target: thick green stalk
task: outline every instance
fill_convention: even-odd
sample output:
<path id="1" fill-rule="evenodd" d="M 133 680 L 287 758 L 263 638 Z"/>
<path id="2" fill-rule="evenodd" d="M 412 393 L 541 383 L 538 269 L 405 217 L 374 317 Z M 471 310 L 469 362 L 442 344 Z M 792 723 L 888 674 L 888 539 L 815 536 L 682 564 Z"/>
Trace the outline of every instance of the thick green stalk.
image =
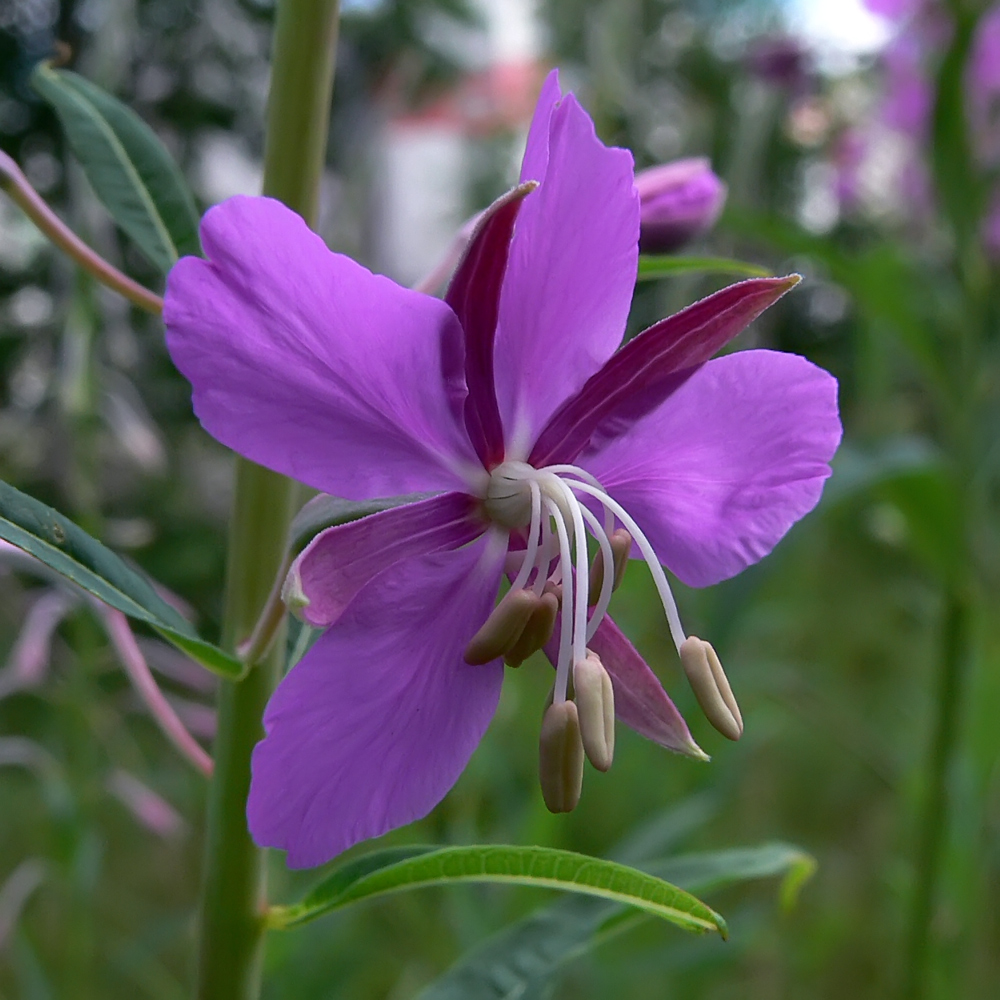
<path id="1" fill-rule="evenodd" d="M 927 995 L 931 948 L 931 929 L 945 849 L 949 812 L 948 781 L 959 743 L 961 709 L 968 655 L 970 618 L 967 602 L 960 594 L 950 591 L 945 600 L 941 655 L 934 702 L 936 715 L 926 768 L 927 784 L 920 827 L 916 864 L 916 880 L 910 917 L 907 963 L 902 992 L 903 1000 L 920 1000 Z"/>
<path id="2" fill-rule="evenodd" d="M 210 791 L 200 935 L 198 994 L 199 1000 L 253 1000 L 259 993 L 265 878 L 263 853 L 250 840 L 245 818 L 252 748 L 262 735 L 261 715 L 282 667 L 284 643 L 279 640 L 242 682 L 221 684 L 214 774 Z M 326 145 L 338 21 L 338 0 L 278 0 L 266 137 L 264 194 L 278 198 L 314 225 Z M 296 494 L 295 483 L 243 459 L 237 459 L 233 515 L 230 530 L 223 641 L 231 650 L 250 636 L 280 566 Z"/>

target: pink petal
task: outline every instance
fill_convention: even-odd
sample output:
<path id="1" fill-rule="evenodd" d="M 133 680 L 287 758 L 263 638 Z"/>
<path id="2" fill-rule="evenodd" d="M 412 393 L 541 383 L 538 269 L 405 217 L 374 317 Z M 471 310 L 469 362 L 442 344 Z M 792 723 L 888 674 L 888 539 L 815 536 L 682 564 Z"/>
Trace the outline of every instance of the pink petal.
<path id="1" fill-rule="evenodd" d="M 511 243 L 507 273 L 501 295 L 495 352 L 497 398 L 504 423 L 508 458 L 525 458 L 538 431 L 565 398 L 578 391 L 621 342 L 638 267 L 639 199 L 634 189 L 631 153 L 603 146 L 594 133 L 593 123 L 571 94 L 550 109 L 555 83 L 550 76 L 533 124 L 522 179 L 539 171 L 542 163 L 542 124 L 548 115 L 548 157 L 540 188 L 525 199 Z"/>
<path id="2" fill-rule="evenodd" d="M 591 378 L 577 395 L 566 400 L 545 427 L 532 450 L 530 462 L 537 467 L 573 460 L 590 443 L 592 447 L 604 438 L 613 437 L 659 405 L 694 373 L 695 368 L 706 361 L 800 280 L 797 274 L 780 278 L 753 279 L 733 284 L 650 327 L 625 345 Z"/>
<path id="3" fill-rule="evenodd" d="M 706 586 L 732 576 L 767 554 L 794 523 L 817 504 L 842 432 L 837 407 L 837 382 L 832 376 L 799 356 L 756 349 L 730 355 L 707 362 L 664 403 L 619 436 L 583 453 L 579 460 L 631 514 L 650 541 L 662 563 L 690 586 Z"/>
<path id="4" fill-rule="evenodd" d="M 549 157 L 549 138 L 551 117 L 562 97 L 558 69 L 554 69 L 549 72 L 542 86 L 530 126 L 521 168 L 520 179 L 521 183 L 533 180 L 540 182 L 544 179 Z"/>
<path id="5" fill-rule="evenodd" d="M 257 844 L 285 849 L 291 868 L 320 865 L 354 844 L 425 816 L 454 784 L 491 720 L 497 704 L 502 677 L 501 662 L 473 667 L 462 662 L 462 650 L 492 609 L 501 575 L 503 552 L 484 539 L 462 550 L 407 561 L 372 582 L 281 682 L 264 715 L 266 738 L 254 749 L 248 815 L 250 829 Z"/>
<path id="6" fill-rule="evenodd" d="M 506 269 L 512 231 L 524 198 L 532 188 L 522 185 L 502 196 L 484 212 L 477 224 L 468 247 L 449 285 L 445 300 L 454 311 L 463 327 L 465 346 L 465 374 L 469 392 L 464 405 L 465 426 L 482 465 L 489 469 L 502 462 L 504 455 L 503 429 L 497 404 L 494 382 L 494 346 L 500 293 Z"/>
<path id="7" fill-rule="evenodd" d="M 301 610 L 302 617 L 313 627 L 324 628 L 336 622 L 356 595 L 380 573 L 404 559 L 455 549 L 472 541 L 485 531 L 486 525 L 477 514 L 477 503 L 472 497 L 459 493 L 448 493 L 415 503 L 393 508 L 344 524 L 329 528 L 316 536 L 296 559 L 290 574 L 291 590 L 308 602 Z"/>
<path id="8" fill-rule="evenodd" d="M 247 458 L 321 489 L 350 499 L 462 487 L 461 467 L 479 465 L 459 419 L 465 394 L 461 329 L 452 311 L 442 301 L 402 288 L 331 251 L 298 215 L 273 199 L 236 197 L 208 211 L 201 226 L 202 241 L 210 260 L 183 258 L 169 274 L 164 310 L 168 348 L 178 367 L 192 383 L 194 408 L 206 431 Z"/>

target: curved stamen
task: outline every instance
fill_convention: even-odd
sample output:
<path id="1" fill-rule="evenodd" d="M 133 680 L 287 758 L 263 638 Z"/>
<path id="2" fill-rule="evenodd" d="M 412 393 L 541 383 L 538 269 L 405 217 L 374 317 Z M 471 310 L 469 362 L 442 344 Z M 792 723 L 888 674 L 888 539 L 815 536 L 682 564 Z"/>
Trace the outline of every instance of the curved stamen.
<path id="1" fill-rule="evenodd" d="M 541 492 L 536 480 L 530 480 L 529 485 L 531 493 L 531 519 L 528 531 L 527 545 L 521 568 L 511 586 L 511 590 L 518 590 L 525 586 L 535 565 L 539 544 L 538 536 L 541 525 Z"/>
<path id="2" fill-rule="evenodd" d="M 545 517 L 542 522 L 542 540 L 539 554 L 536 558 L 537 572 L 533 586 L 533 592 L 540 597 L 543 592 L 551 571 L 551 563 L 556 554 L 558 547 L 555 542 L 549 517 Z"/>
<path id="3" fill-rule="evenodd" d="M 586 638 L 588 642 L 593 636 L 607 612 L 613 590 L 614 574 L 605 569 L 602 578 L 599 598 L 591 614 L 590 621 L 587 627 Z M 585 505 L 580 505 L 581 511 L 599 545 L 602 559 L 605 567 L 613 566 L 613 555 L 610 541 L 595 515 Z"/>
<path id="4" fill-rule="evenodd" d="M 561 617 L 560 639 L 554 695 L 554 703 L 558 704 L 565 701 L 568 687 L 569 672 L 572 654 L 572 632 L 573 624 L 571 616 L 564 611 L 568 607 L 572 607 L 573 593 L 573 573 L 565 573 L 563 584 L 563 613 Z M 568 534 L 561 511 L 555 501 L 546 496 L 544 500 L 546 509 L 554 520 L 559 539 L 560 551 L 560 566 L 569 566 L 571 557 Z"/>
<path id="5" fill-rule="evenodd" d="M 623 507 L 601 490 L 583 482 L 567 481 L 570 488 L 584 492 L 594 497 L 620 520 L 638 545 L 649 568 L 662 603 L 667 619 L 671 634 L 678 652 L 686 637 L 681 624 L 677 607 L 664 572 L 651 545 L 634 520 Z"/>
<path id="6" fill-rule="evenodd" d="M 589 558 L 584 520 L 581 512 L 582 506 L 573 494 L 568 483 L 554 476 L 554 482 L 558 484 L 572 517 L 576 544 L 575 585 L 575 604 L 570 605 L 573 607 L 572 659 L 574 664 L 583 660 L 586 653 L 589 576 Z M 564 577 L 571 576 L 564 567 Z"/>
<path id="7" fill-rule="evenodd" d="M 544 467 L 541 471 L 559 474 L 568 474 L 573 475 L 604 493 L 604 488 L 598 479 L 584 469 L 571 464 L 558 464 Z M 605 533 L 610 536 L 614 530 L 614 516 L 608 508 L 604 506 L 605 514 Z"/>

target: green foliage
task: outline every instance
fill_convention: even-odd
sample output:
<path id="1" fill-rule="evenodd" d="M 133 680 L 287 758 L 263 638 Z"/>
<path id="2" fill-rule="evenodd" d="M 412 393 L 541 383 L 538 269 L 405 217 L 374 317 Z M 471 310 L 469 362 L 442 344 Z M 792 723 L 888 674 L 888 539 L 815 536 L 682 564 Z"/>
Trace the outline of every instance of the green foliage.
<path id="1" fill-rule="evenodd" d="M 400 859 L 398 850 L 385 855 L 363 858 L 334 873 L 309 892 L 300 903 L 270 909 L 268 925 L 281 930 L 303 924 L 349 904 L 387 893 L 440 884 L 483 883 L 511 884 L 576 892 L 632 906 L 694 932 L 718 931 L 725 938 L 728 932 L 723 918 L 688 893 L 655 877 L 618 863 L 551 848 L 506 846 L 473 846 L 435 849 L 417 848 L 414 856 Z"/>
<path id="2" fill-rule="evenodd" d="M 200 254 L 197 208 L 182 173 L 152 129 L 124 104 L 72 71 L 55 69 L 45 62 L 38 64 L 31 77 L 34 88 L 56 110 L 74 152 L 99 198 L 122 229 L 129 235 L 164 275 L 182 254 Z"/>
<path id="3" fill-rule="evenodd" d="M 243 668 L 239 661 L 198 637 L 189 623 L 157 593 L 148 580 L 121 560 L 118 556 L 57 511 L 7 484 L 0 482 L 0 537 L 18 546 L 48 567 L 102 601 L 129 616 L 143 621 L 208 669 L 227 677 L 239 676 Z"/>

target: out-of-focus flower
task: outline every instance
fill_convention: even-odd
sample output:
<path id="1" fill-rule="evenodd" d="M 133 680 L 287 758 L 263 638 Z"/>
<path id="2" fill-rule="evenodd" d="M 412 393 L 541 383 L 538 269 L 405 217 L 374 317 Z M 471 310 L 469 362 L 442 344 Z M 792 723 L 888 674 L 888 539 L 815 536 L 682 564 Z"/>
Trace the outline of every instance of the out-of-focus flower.
<path id="1" fill-rule="evenodd" d="M 926 4 L 927 0 L 864 0 L 864 5 L 874 13 L 878 14 L 890 21 L 899 22 L 913 16 Z"/>
<path id="2" fill-rule="evenodd" d="M 169 351 L 193 386 L 194 409 L 206 430 L 247 458 L 348 500 L 419 493 L 430 495 L 324 531 L 299 555 L 287 580 L 286 595 L 308 623 L 327 630 L 281 682 L 264 715 L 266 737 L 255 749 L 247 819 L 257 843 L 286 849 L 292 867 L 320 864 L 355 843 L 426 815 L 455 782 L 495 713 L 505 659 L 515 665 L 548 643 L 556 664 L 555 686 L 541 735 L 540 775 L 546 803 L 557 811 L 576 804 L 584 751 L 597 768 L 611 764 L 614 710 L 623 722 L 672 750 L 704 757 L 651 670 L 605 613 L 633 544 L 653 575 L 676 646 L 707 716 L 732 737 L 743 728 L 731 692 L 708 644 L 683 632 L 661 562 L 689 584 L 707 586 L 762 558 L 819 497 L 840 435 L 834 379 L 802 358 L 764 350 L 708 359 L 798 279 L 758 279 L 731 286 L 646 330 L 619 350 L 638 269 L 639 208 L 630 153 L 601 145 L 588 116 L 552 73 L 544 86 L 529 135 L 519 188 L 484 215 L 443 301 L 406 289 L 329 250 L 298 216 L 270 198 L 235 198 L 208 211 L 200 232 L 209 259 L 185 258 L 170 273 L 164 311 Z M 502 577 L 513 578 L 509 593 L 494 607 Z M 589 564 L 588 535 L 596 540 L 601 557 Z"/>
<path id="3" fill-rule="evenodd" d="M 725 202 L 727 191 L 726 186 L 712 170 L 708 159 L 699 157 L 679 160 L 640 171 L 634 177 L 640 201 L 640 250 L 644 253 L 667 253 L 678 249 L 708 231 L 716 222 Z"/>
<path id="4" fill-rule="evenodd" d="M 933 210 L 932 180 L 928 159 L 934 96 L 934 77 L 953 30 L 949 8 L 939 0 L 866 0 L 867 7 L 898 25 L 898 33 L 882 54 L 884 92 L 874 120 L 851 130 L 848 138 L 839 144 L 836 156 L 841 174 L 840 189 L 848 204 L 859 202 L 859 177 L 871 168 L 881 190 L 874 192 L 874 202 L 881 204 L 895 196 L 908 221 L 924 222 Z M 1000 164 L 1000 3 L 995 3 L 982 15 L 973 39 L 966 70 L 965 84 L 971 144 L 979 165 L 988 169 Z M 982 232 L 987 250 L 991 248 L 992 223 L 985 219 Z M 890 147 L 894 156 L 885 155 Z"/>
<path id="5" fill-rule="evenodd" d="M 987 166 L 996 167 L 1000 162 L 1000 3 L 985 14 L 980 22 L 969 58 L 967 84 L 970 105 L 969 112 L 977 154 Z"/>
<path id="6" fill-rule="evenodd" d="M 795 94 L 801 93 L 809 87 L 813 77 L 810 53 L 801 40 L 789 35 L 774 35 L 756 39 L 748 51 L 745 62 L 748 70 L 756 77 Z"/>
<path id="7" fill-rule="evenodd" d="M 992 203 L 983 224 L 982 237 L 987 253 L 995 259 L 1000 260 L 1000 191 L 994 195 Z"/>

